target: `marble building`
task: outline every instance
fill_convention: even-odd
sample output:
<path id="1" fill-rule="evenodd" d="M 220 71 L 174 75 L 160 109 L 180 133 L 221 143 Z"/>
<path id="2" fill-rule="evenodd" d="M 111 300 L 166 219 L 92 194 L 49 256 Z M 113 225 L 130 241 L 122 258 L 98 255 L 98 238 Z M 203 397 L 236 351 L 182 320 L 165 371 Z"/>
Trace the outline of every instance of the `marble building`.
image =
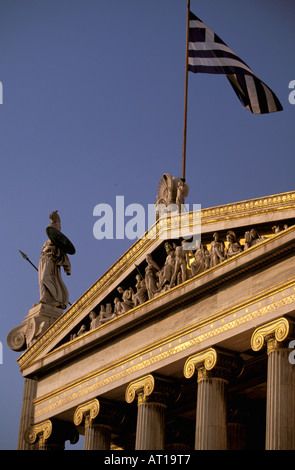
<path id="1" fill-rule="evenodd" d="M 17 361 L 25 382 L 18 443 L 18 449 L 62 449 L 68 440 L 74 444 L 84 434 L 84 449 L 166 450 L 295 449 L 295 367 L 292 362 L 295 310 L 295 191 L 205 209 L 201 211 L 201 245 L 194 250 L 183 251 L 181 241 L 170 236 L 180 220 L 178 212 L 169 214 L 169 230 L 165 237 L 161 236 L 161 217 L 151 229 L 152 237 L 145 235 L 134 243 L 122 257 L 76 301 L 60 314 L 57 306 L 37 306 L 28 316 L 33 322 L 34 333 L 24 324 L 17 333 L 9 335 L 8 344 L 21 354 Z M 188 226 L 193 218 L 190 212 Z"/>

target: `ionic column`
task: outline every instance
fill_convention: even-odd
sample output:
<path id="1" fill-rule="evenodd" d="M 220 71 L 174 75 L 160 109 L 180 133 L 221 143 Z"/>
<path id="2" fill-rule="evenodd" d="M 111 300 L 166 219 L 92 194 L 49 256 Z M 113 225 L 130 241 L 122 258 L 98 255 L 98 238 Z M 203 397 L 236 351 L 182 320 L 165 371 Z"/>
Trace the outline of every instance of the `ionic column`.
<path id="1" fill-rule="evenodd" d="M 26 378 L 24 382 L 24 386 L 22 406 L 21 413 L 19 430 L 18 445 L 17 450 L 31 450 L 31 446 L 26 442 L 25 437 L 25 433 L 28 428 L 33 422 L 34 416 L 33 401 L 36 396 L 37 382 L 33 379 Z"/>
<path id="2" fill-rule="evenodd" d="M 79 406 L 74 413 L 74 423 L 76 426 L 80 426 L 84 420 L 85 428 L 84 450 L 109 450 L 111 445 L 111 436 L 112 428 L 115 424 L 120 425 L 125 417 L 113 406 L 105 402 L 95 399 Z"/>
<path id="3" fill-rule="evenodd" d="M 288 345 L 293 333 L 293 323 L 290 319 L 284 318 L 280 318 L 256 329 L 253 334 L 251 340 L 251 346 L 254 351 L 259 351 L 266 343 L 268 359 L 267 368 L 267 394 L 266 417 L 266 441 L 265 446 L 266 450 L 294 450 L 295 446 L 295 400 L 294 396 L 295 384 L 295 371 L 294 367 L 289 361 L 290 348 L 288 350 Z"/>
<path id="4" fill-rule="evenodd" d="M 137 418 L 135 450 L 164 450 L 165 446 L 166 409 L 169 402 L 178 398 L 179 392 L 175 383 L 165 379 L 156 377 L 150 374 L 130 383 L 126 390 L 125 396 L 127 403 L 132 403 L 136 397 L 138 405 Z"/>
<path id="5" fill-rule="evenodd" d="M 29 445 L 33 445 L 38 444 L 38 450 L 64 450 L 65 446 L 65 441 L 70 440 L 71 444 L 75 444 L 79 440 L 79 435 L 74 427 L 71 423 L 59 421 L 54 419 L 50 419 L 34 425 L 30 426 L 27 430 L 25 434 L 25 440 Z"/>
<path id="6" fill-rule="evenodd" d="M 189 358 L 186 362 L 184 368 L 184 374 L 186 378 L 192 377 L 196 370 L 198 375 L 197 407 L 196 412 L 196 423 L 195 450 L 227 450 L 227 387 L 229 379 L 241 373 L 242 369 L 242 362 L 239 357 L 226 351 L 210 348 Z"/>

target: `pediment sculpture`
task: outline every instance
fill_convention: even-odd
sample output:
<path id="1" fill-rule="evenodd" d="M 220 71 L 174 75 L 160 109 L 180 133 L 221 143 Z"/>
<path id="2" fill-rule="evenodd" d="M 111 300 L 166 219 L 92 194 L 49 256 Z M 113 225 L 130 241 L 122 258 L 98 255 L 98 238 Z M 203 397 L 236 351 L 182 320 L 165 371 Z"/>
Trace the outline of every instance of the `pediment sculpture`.
<path id="1" fill-rule="evenodd" d="M 202 243 L 195 251 L 184 251 L 181 241 L 166 240 L 161 247 L 162 252 L 160 258 L 165 262 L 160 263 L 155 253 L 147 254 L 140 273 L 137 265 L 134 273 L 134 281 L 129 281 L 131 285 L 118 287 L 106 297 L 105 304 L 101 304 L 90 313 L 88 318 L 84 318 L 82 325 L 78 325 L 65 342 L 76 338 L 91 330 L 95 329 L 134 308 L 139 306 L 178 285 L 210 269 L 268 239 L 264 236 L 260 236 L 256 227 L 245 232 L 241 242 L 233 230 L 229 230 L 224 234 L 217 232 L 213 233 L 212 239 Z"/>

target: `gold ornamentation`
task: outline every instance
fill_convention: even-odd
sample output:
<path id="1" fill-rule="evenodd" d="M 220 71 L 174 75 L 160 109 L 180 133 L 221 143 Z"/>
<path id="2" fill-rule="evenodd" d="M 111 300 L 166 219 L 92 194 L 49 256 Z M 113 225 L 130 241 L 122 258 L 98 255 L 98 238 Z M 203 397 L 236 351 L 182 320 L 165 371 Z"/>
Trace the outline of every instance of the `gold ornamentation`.
<path id="1" fill-rule="evenodd" d="M 82 423 L 84 416 L 85 418 L 86 424 L 91 424 L 92 420 L 96 418 L 98 416 L 100 409 L 100 405 L 98 400 L 96 399 L 95 399 L 78 406 L 74 414 L 74 423 L 77 427 L 78 426 Z"/>
<path id="2" fill-rule="evenodd" d="M 243 370 L 243 362 L 239 355 L 229 351 L 217 348 L 209 348 L 187 359 L 184 368 L 184 375 L 186 378 L 190 378 L 194 375 L 196 368 L 198 375 L 198 382 L 207 378 L 214 376 L 228 380 L 241 374 Z M 214 374 L 210 373 L 214 368 Z"/>
<path id="3" fill-rule="evenodd" d="M 175 335 L 164 338 L 156 344 L 154 343 L 143 350 L 138 351 L 119 362 L 108 366 L 82 378 L 80 380 L 35 400 L 35 419 L 47 414 L 54 412 L 61 406 L 69 406 L 74 401 L 90 394 L 99 394 L 102 388 L 125 378 L 132 374 L 136 373 L 161 362 L 161 361 L 197 346 L 201 343 L 209 340 L 213 341 L 221 334 L 241 326 L 270 314 L 285 306 L 292 306 L 295 302 L 295 293 L 290 293 L 283 298 L 279 298 L 281 292 L 290 289 L 295 290 L 295 285 L 293 277 L 289 282 L 275 286 L 271 289 L 250 298 L 227 309 L 217 312 L 213 317 L 207 318 L 179 331 Z M 208 326 L 213 321 L 216 325 L 212 331 Z M 64 397 L 57 400 L 57 395 L 64 393 Z M 249 312 L 242 314 L 245 307 L 249 308 Z M 146 358 L 150 351 L 153 351 L 153 356 Z M 76 389 L 80 383 L 84 387 L 80 390 Z M 122 364 L 126 364 L 124 370 L 120 369 Z M 182 340 L 181 344 L 177 343 L 180 336 Z M 261 304 L 267 300 L 272 302 L 265 304 Z M 116 369 L 115 375 L 109 372 Z M 172 341 L 173 347 L 167 347 Z M 145 357 L 141 362 L 138 357 Z M 223 319 L 228 320 L 221 324 Z"/>
<path id="4" fill-rule="evenodd" d="M 194 374 L 196 369 L 201 367 L 209 370 L 213 369 L 216 364 L 217 360 L 217 353 L 214 348 L 210 348 L 197 354 L 187 359 L 184 368 L 184 376 L 187 378 L 191 378 Z"/>
<path id="5" fill-rule="evenodd" d="M 144 399 L 152 393 L 154 389 L 155 383 L 154 377 L 150 374 L 148 375 L 143 377 L 130 383 L 127 388 L 125 394 L 125 398 L 127 402 L 128 403 L 132 403 L 138 393 L 142 393 Z"/>
<path id="6" fill-rule="evenodd" d="M 29 427 L 25 433 L 25 439 L 27 443 L 33 445 L 36 441 L 38 437 L 40 442 L 40 443 L 44 443 L 50 436 L 52 432 L 52 423 L 49 419 L 45 421 L 40 423 Z"/>
<path id="7" fill-rule="evenodd" d="M 286 318 L 282 317 L 264 325 L 256 329 L 252 335 L 251 340 L 251 348 L 255 351 L 259 351 L 263 347 L 265 340 L 268 341 L 268 339 L 274 339 L 278 342 L 284 341 L 287 337 L 289 333 L 290 327 L 289 322 Z"/>

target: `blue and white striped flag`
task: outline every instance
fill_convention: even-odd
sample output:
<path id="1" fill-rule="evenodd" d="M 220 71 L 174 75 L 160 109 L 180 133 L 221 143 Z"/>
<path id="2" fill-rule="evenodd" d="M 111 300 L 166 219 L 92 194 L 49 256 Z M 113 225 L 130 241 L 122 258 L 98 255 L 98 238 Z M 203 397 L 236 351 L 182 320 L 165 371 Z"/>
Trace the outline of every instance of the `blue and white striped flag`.
<path id="1" fill-rule="evenodd" d="M 245 63 L 207 26 L 190 11 L 189 21 L 188 70 L 195 73 L 225 74 L 244 107 L 255 114 L 261 114 L 279 111 L 283 109 L 281 104 L 275 94 L 270 90 L 268 86 L 259 79 Z"/>

